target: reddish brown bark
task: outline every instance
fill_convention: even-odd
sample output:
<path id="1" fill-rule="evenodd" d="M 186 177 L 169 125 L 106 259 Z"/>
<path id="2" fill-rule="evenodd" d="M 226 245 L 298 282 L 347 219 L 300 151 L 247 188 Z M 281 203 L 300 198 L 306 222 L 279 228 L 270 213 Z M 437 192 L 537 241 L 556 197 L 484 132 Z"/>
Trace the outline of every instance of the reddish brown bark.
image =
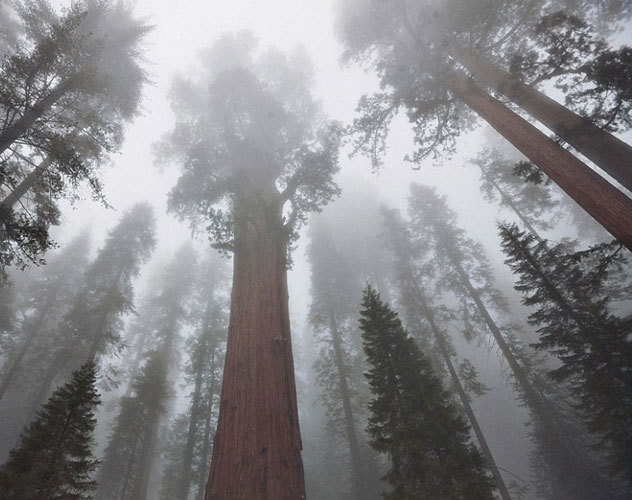
<path id="1" fill-rule="evenodd" d="M 303 470 L 290 333 L 286 268 L 286 252 L 287 240 L 282 224 L 280 199 L 273 185 L 266 193 L 253 190 L 235 200 L 235 247 L 230 319 L 219 416 L 205 500 L 299 500 L 305 497 Z"/>
<path id="2" fill-rule="evenodd" d="M 447 87 L 461 100 L 484 119 L 504 137 L 541 169 L 599 223 L 632 252 L 632 200 L 577 158 L 556 143 L 532 125 L 481 89 L 476 83 L 462 75 L 455 73 L 445 80 Z"/>
<path id="3" fill-rule="evenodd" d="M 632 190 L 632 147 L 611 134 L 599 128 L 589 121 L 532 87 L 517 80 L 509 73 L 473 51 L 453 46 L 450 53 L 471 73 L 476 80 L 498 91 L 510 99 L 577 150 L 588 158 L 628 189 Z"/>

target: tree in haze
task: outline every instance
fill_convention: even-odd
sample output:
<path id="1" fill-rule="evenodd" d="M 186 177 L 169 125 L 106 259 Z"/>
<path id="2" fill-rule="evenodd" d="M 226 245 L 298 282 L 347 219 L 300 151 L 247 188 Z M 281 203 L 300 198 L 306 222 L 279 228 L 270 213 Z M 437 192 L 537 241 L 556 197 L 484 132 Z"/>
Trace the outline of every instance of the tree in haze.
<path id="1" fill-rule="evenodd" d="M 492 499 L 494 486 L 485 462 L 470 440 L 468 427 L 449 400 L 449 395 L 444 389 L 441 382 L 434 374 L 429 361 L 403 327 L 398 317 L 370 286 L 364 292 L 360 321 L 364 348 L 371 367 L 366 375 L 374 396 L 370 404 L 371 415 L 368 430 L 373 448 L 388 455 L 393 464 L 385 477 L 394 489 L 383 497 L 395 500 L 426 498 L 477 499 Z"/>
<path id="2" fill-rule="evenodd" d="M 184 374 L 187 385 L 191 389 L 190 400 L 187 410 L 176 418 L 172 425 L 172 432 L 181 434 L 181 439 L 172 439 L 167 443 L 165 465 L 161 481 L 160 497 L 165 500 L 187 500 L 192 494 L 195 499 L 203 498 L 209 468 L 212 437 L 216 425 L 217 407 L 224 358 L 228 317 L 228 298 L 225 292 L 228 285 L 228 274 L 225 263 L 215 251 L 209 251 L 196 280 L 192 301 L 189 307 L 191 311 L 190 320 L 194 325 L 194 333 L 187 339 L 186 346 L 188 360 L 184 368 Z"/>
<path id="3" fill-rule="evenodd" d="M 621 265 L 625 257 L 620 246 L 615 243 L 599 245 L 580 252 L 570 251 L 564 242 L 549 248 L 547 241 L 539 242 L 531 235 L 519 230 L 516 225 L 500 225 L 503 250 L 507 257 L 506 262 L 518 276 L 515 288 L 524 295 L 523 303 L 535 308 L 528 320 L 538 327 L 539 338 L 535 347 L 552 353 L 560 359 L 562 365 L 550 371 L 551 378 L 558 381 L 568 381 L 577 399 L 577 407 L 586 420 L 588 429 L 597 437 L 597 446 L 610 460 L 612 471 L 632 481 L 632 427 L 630 417 L 632 413 L 632 342 L 630 338 L 632 316 L 619 317 L 611 311 L 611 302 L 617 295 L 612 282 L 621 272 Z"/>
<path id="4" fill-rule="evenodd" d="M 0 385 L 0 399 L 2 399 L 9 386 L 21 369 L 22 362 L 35 341 L 58 322 L 66 305 L 77 291 L 81 277 L 88 263 L 89 249 L 89 233 L 85 231 L 68 243 L 64 250 L 53 256 L 34 283 L 29 287 L 32 291 L 27 298 L 28 303 L 23 305 L 29 311 L 21 321 L 19 339 L 13 350 L 9 354 L 3 370 L 2 381 Z M 44 346 L 40 343 L 38 351 Z M 34 365 L 29 363 L 31 370 Z"/>
<path id="5" fill-rule="evenodd" d="M 310 93 L 311 67 L 301 51 L 288 55 L 272 50 L 257 52 L 251 35 L 242 33 L 236 36 L 224 35 L 203 55 L 202 68 L 206 73 L 196 80 L 177 80 L 172 91 L 172 102 L 177 125 L 158 150 L 164 157 L 180 164 L 183 173 L 170 194 L 170 208 L 178 214 L 206 227 L 216 247 L 235 252 L 230 320 L 219 419 L 206 498 L 241 498 L 297 499 L 305 494 L 289 322 L 287 282 L 288 247 L 297 237 L 297 229 L 311 211 L 317 210 L 339 192 L 332 178 L 337 169 L 340 127 L 323 120 Z"/>
<path id="6" fill-rule="evenodd" d="M 536 238 L 540 238 L 539 231 L 550 229 L 553 225 L 551 212 L 559 203 L 548 188 L 552 181 L 529 161 L 514 161 L 494 149 L 486 149 L 470 162 L 481 169 L 481 190 L 485 199 L 491 202 L 497 201 L 500 206 L 511 209 L 521 222 Z"/>
<path id="7" fill-rule="evenodd" d="M 531 413 L 531 417 L 543 431 L 548 446 L 555 449 L 558 457 L 563 457 L 548 465 L 554 472 L 552 476 L 575 479 L 564 483 L 573 491 L 574 498 L 611 498 L 614 486 L 601 473 L 594 460 L 578 443 L 577 439 L 563 423 L 558 413 L 535 383 L 530 372 L 530 361 L 513 337 L 512 332 L 501 326 L 497 318 L 502 314 L 506 314 L 505 298 L 495 286 L 491 267 L 481 245 L 468 238 L 463 230 L 458 227 L 455 212 L 448 207 L 445 197 L 438 196 L 433 188 L 411 183 L 411 195 L 409 199 L 410 229 L 413 237 L 431 250 L 431 261 L 438 278 L 437 291 L 450 291 L 457 300 L 465 334 L 472 336 L 489 332 L 508 366 L 512 378 L 521 397 Z"/>
<path id="8" fill-rule="evenodd" d="M 140 374 L 132 387 L 134 395 L 122 399 L 118 416 L 108 445 L 100 472 L 98 498 L 109 499 L 135 499 L 146 498 L 150 483 L 150 478 L 159 443 L 159 429 L 167 409 L 169 390 L 177 360 L 177 348 L 181 330 L 187 319 L 188 301 L 196 270 L 196 254 L 187 242 L 178 251 L 163 271 L 161 287 L 154 304 L 153 314 L 160 326 L 149 350 L 150 356 L 145 365 L 145 371 Z M 139 437 L 129 439 L 139 430 Z M 121 477 L 126 477 L 125 481 L 121 482 Z"/>
<path id="9" fill-rule="evenodd" d="M 483 118 L 532 161 L 613 235 L 632 249 L 632 230 L 622 221 L 632 219 L 632 200 L 580 160 L 490 95 L 479 84 L 490 86 L 495 91 L 503 92 L 544 123 L 624 185 L 632 186 L 632 178 L 627 167 L 632 158 L 632 148 L 587 120 L 558 104 L 489 61 L 486 57 L 505 61 L 513 55 L 512 48 L 538 22 L 543 2 L 466 2 L 459 0 L 448 2 L 423 2 L 360 0 L 349 0 L 340 4 L 339 31 L 347 50 L 345 57 L 373 66 L 381 79 L 381 92 L 361 98 L 358 108 L 361 116 L 354 121 L 356 148 L 370 155 L 378 167 L 392 117 L 399 109 L 404 108 L 414 127 L 416 151 L 408 158 L 417 163 L 430 154 L 454 150 L 456 137 L 474 123 L 476 114 Z M 570 129 L 574 134 L 561 134 Z"/>
<path id="10" fill-rule="evenodd" d="M 336 243 L 338 234 L 334 234 L 324 214 L 310 223 L 310 244 L 307 256 L 311 264 L 311 301 L 309 321 L 314 331 L 315 341 L 320 353 L 313 364 L 317 382 L 321 390 L 319 398 L 325 408 L 327 420 L 327 429 L 331 437 L 327 442 L 325 459 L 339 471 L 345 471 L 344 484 L 349 486 L 349 498 L 358 500 L 376 497 L 380 491 L 375 483 L 375 466 L 371 467 L 371 457 L 366 448 L 367 438 L 362 430 L 362 424 L 366 418 L 360 389 L 363 367 L 360 348 L 355 341 L 357 330 L 357 310 L 359 302 L 358 292 L 365 277 L 358 274 L 352 257 L 342 251 Z M 349 471 L 345 470 L 340 461 L 347 462 Z M 335 456 L 339 448 L 342 457 Z"/>
<path id="11" fill-rule="evenodd" d="M 61 499 L 67 500 L 92 498 L 91 492 L 96 485 L 91 476 L 98 464 L 92 453 L 92 436 L 96 423 L 95 413 L 100 400 L 96 387 L 95 364 L 89 361 L 73 373 L 72 380 L 57 389 L 22 436 L 20 446 L 10 452 L 9 460 L 0 467 L 0 499 L 32 498 Z"/>
<path id="12" fill-rule="evenodd" d="M 95 498 L 100 500 L 111 499 L 121 500 L 146 498 L 135 495 L 137 486 L 143 473 L 143 451 L 153 447 L 155 442 L 153 432 L 165 410 L 170 393 L 167 380 L 164 376 L 164 359 L 155 351 L 148 355 L 147 360 L 140 372 L 135 378 L 132 387 L 133 395 L 122 397 L 119 406 L 119 412 L 112 426 L 112 430 L 97 477 L 98 485 Z"/>
<path id="13" fill-rule="evenodd" d="M 83 181 L 87 182 L 95 198 L 103 198 L 98 169 L 110 153 L 119 149 L 123 140 L 124 125 L 138 114 L 142 87 L 147 78 L 141 63 L 140 43 L 150 29 L 143 21 L 133 17 L 130 7 L 124 2 L 112 0 L 77 0 L 59 14 L 46 0 L 22 0 L 14 3 L 20 22 L 21 32 L 18 41 L 3 60 L 0 67 L 0 115 L 2 122 L 0 129 L 0 267 L 15 263 L 20 266 L 39 261 L 39 255 L 53 244 L 49 237 L 48 227 L 59 222 L 58 199 L 76 197 L 76 186 Z"/>
<path id="14" fill-rule="evenodd" d="M 143 264 L 150 258 L 155 245 L 155 220 L 152 207 L 146 203 L 137 203 L 123 213 L 117 225 L 109 232 L 104 244 L 85 273 L 81 287 L 72 299 L 70 307 L 56 328 L 49 335 L 53 346 L 46 359 L 46 364 L 33 405 L 36 410 L 47 395 L 52 385 L 58 380 L 64 380 L 71 370 L 75 369 L 87 360 L 95 361 L 100 366 L 99 377 L 106 387 L 111 383 L 116 383 L 115 377 L 104 360 L 108 354 L 119 352 L 123 346 L 121 336 L 124 316 L 134 311 L 134 298 L 133 279 L 137 277 Z"/>
<path id="15" fill-rule="evenodd" d="M 443 324 L 447 318 L 452 317 L 455 313 L 443 305 L 437 305 L 441 298 L 432 292 L 431 281 L 434 277 L 432 259 L 424 259 L 424 254 L 413 241 L 405 221 L 398 211 L 384 208 L 382 213 L 385 238 L 393 253 L 394 280 L 398 291 L 400 306 L 404 312 L 409 331 L 432 365 L 437 376 L 447 369 L 449 376 L 446 380 L 450 388 L 458 397 L 458 403 L 462 406 L 472 428 L 482 454 L 486 460 L 493 476 L 498 492 L 503 500 L 509 500 L 511 496 L 472 407 L 470 393 L 480 396 L 486 389 L 477 381 L 476 372 L 467 359 L 459 366 L 456 359 L 456 353 Z"/>

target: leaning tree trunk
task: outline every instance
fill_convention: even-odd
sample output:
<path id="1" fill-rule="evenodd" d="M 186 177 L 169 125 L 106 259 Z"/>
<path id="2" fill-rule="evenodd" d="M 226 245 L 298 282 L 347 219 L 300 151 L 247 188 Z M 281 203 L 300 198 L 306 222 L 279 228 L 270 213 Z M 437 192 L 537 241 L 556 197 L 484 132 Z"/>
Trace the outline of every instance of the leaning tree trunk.
<path id="1" fill-rule="evenodd" d="M 435 322 L 434 315 L 421 288 L 418 283 L 413 282 L 414 289 L 419 300 L 423 314 L 430 325 L 431 330 L 439 348 L 441 355 L 448 370 L 457 393 L 467 415 L 482 452 L 487 461 L 495 480 L 497 488 L 502 500 L 511 500 L 511 497 L 483 432 L 479 424 L 475 414 L 471 406 L 470 401 L 462 385 L 452 362 L 451 355 L 447 346 L 444 334 Z"/>
<path id="2" fill-rule="evenodd" d="M 32 107 L 25 110 L 22 116 L 6 129 L 0 136 L 0 154 L 7 150 L 18 138 L 28 131 L 39 118 L 46 112 L 67 92 L 71 89 L 74 83 L 74 79 L 68 79 L 61 83 L 39 102 Z"/>
<path id="3" fill-rule="evenodd" d="M 576 484 L 582 484 L 581 490 L 586 494 L 585 498 L 595 499 L 600 498 L 609 498 L 609 486 L 605 484 L 601 480 L 595 481 L 597 477 L 593 465 L 586 463 L 582 454 L 569 439 L 549 403 L 541 393 L 535 389 L 528 377 L 526 370 L 521 366 L 481 298 L 479 292 L 472 284 L 467 274 L 458 260 L 445 243 L 443 249 L 452 261 L 463 286 L 475 304 L 510 368 L 525 402 L 542 424 L 544 434 L 543 439 L 553 446 L 563 450 L 566 460 L 565 464 L 560 464 L 565 477 L 576 476 Z M 602 485 L 598 492 L 594 487 L 595 483 Z"/>
<path id="4" fill-rule="evenodd" d="M 333 306 L 330 302 L 328 294 L 329 325 L 334 351 L 335 363 L 337 371 L 343 408 L 346 435 L 350 453 L 352 474 L 352 498 L 358 500 L 362 500 L 362 466 L 351 403 L 351 397 L 347 379 L 347 373 L 342 346 L 342 341 L 334 313 Z"/>
<path id="5" fill-rule="evenodd" d="M 0 214 L 9 212 L 19 201 L 35 184 L 52 163 L 51 158 L 46 158 L 27 175 L 0 203 Z"/>
<path id="6" fill-rule="evenodd" d="M 264 193 L 251 189 L 247 196 L 237 196 L 235 203 L 235 238 L 233 284 L 226 356 L 218 424 L 205 500 L 299 500 L 305 497 L 304 481 L 289 320 L 286 263 L 287 239 L 282 223 L 281 205 L 274 184 Z"/>
<path id="7" fill-rule="evenodd" d="M 448 88 L 461 100 L 484 119 L 495 129 L 542 170 L 599 223 L 632 252 L 632 226 L 629 222 L 632 218 L 632 200 L 577 158 L 556 143 L 532 125 L 481 89 L 476 83 L 460 74 L 454 73 L 444 80 Z"/>
<path id="8" fill-rule="evenodd" d="M 628 189 L 632 191 L 632 147 L 611 134 L 542 93 L 532 86 L 520 82 L 511 74 L 500 68 L 490 61 L 473 51 L 454 46 L 450 49 L 453 57 L 465 67 L 476 80 L 500 92 L 522 108 L 578 151 L 588 158 Z"/>

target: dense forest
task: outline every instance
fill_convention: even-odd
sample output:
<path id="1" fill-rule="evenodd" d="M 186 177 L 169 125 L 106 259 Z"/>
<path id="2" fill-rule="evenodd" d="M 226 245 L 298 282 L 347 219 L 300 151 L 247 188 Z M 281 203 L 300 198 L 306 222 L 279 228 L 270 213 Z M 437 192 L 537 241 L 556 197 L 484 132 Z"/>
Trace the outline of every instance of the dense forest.
<path id="1" fill-rule="evenodd" d="M 206 3 L 159 0 L 0 0 L 0 499 L 191 500 L 622 500 L 632 497 L 632 1 L 626 0 L 345 0 Z"/>

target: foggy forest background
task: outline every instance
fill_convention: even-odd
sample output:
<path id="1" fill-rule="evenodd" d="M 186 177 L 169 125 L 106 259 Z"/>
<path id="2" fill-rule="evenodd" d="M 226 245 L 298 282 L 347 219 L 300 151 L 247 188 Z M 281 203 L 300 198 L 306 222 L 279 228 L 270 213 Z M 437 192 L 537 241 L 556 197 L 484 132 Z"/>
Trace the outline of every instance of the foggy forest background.
<path id="1" fill-rule="evenodd" d="M 250 305 L 235 298 L 250 287 L 283 303 L 286 266 L 289 312 L 288 336 L 271 339 L 294 370 L 300 432 L 288 446 L 301 446 L 306 498 L 353 500 L 386 498 L 621 499 L 632 496 L 632 183 L 632 95 L 631 2 L 624 0 L 359 0 L 236 2 L 76 0 L 0 0 L 0 498 L 204 499 L 215 446 L 229 454 L 232 437 L 217 434 L 229 320 L 247 323 Z M 294 379 L 269 389 L 281 399 L 293 391 Z M 232 268 L 239 252 L 264 266 Z M 251 226 L 265 233 L 258 248 L 248 248 Z"/>

